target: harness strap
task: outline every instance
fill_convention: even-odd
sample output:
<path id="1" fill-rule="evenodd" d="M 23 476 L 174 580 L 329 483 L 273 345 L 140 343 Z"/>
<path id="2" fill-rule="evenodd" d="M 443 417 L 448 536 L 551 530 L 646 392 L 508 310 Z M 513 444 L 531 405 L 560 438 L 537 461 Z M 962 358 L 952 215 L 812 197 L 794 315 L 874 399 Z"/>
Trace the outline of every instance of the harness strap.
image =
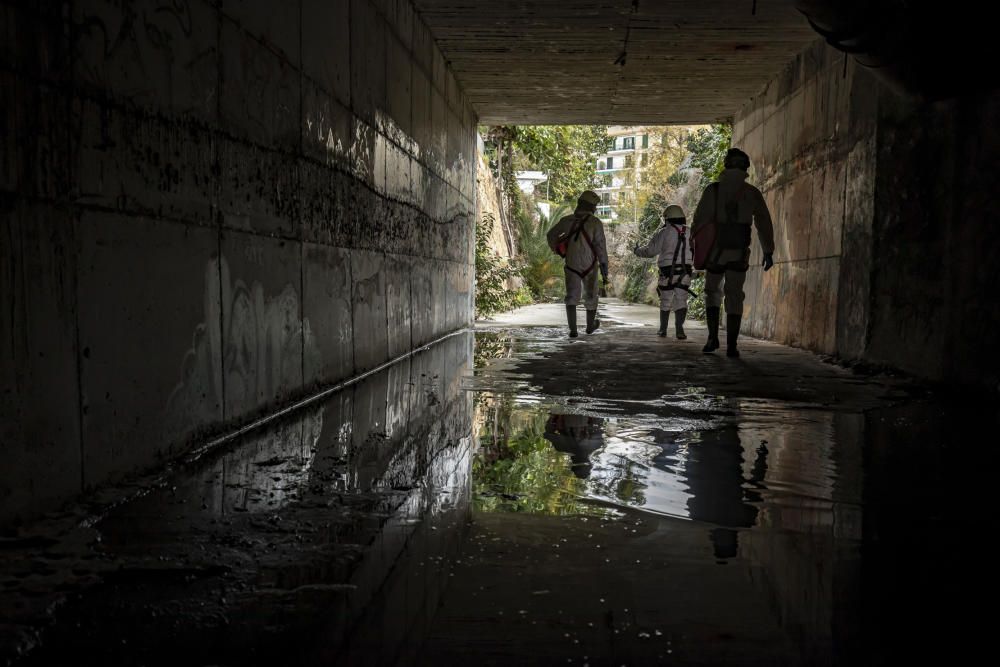
<path id="1" fill-rule="evenodd" d="M 586 231 L 584 227 L 588 217 L 584 217 L 580 223 L 578 228 L 575 234 L 571 233 L 571 236 L 578 238 L 581 234 L 586 242 L 592 253 L 592 261 L 588 267 L 582 271 L 577 270 L 570 266 L 567 262 L 564 268 L 583 278 L 594 270 L 595 266 L 598 262 L 598 254 L 589 235 Z"/>
<path id="2" fill-rule="evenodd" d="M 669 290 L 680 284 L 683 278 L 675 278 L 675 276 L 693 275 L 692 268 L 687 260 L 687 246 L 686 231 L 683 225 L 679 226 L 672 223 L 668 223 L 678 236 L 669 268 L 667 267 L 660 267 L 660 276 L 666 279 L 667 283 L 663 288 Z"/>
<path id="3" fill-rule="evenodd" d="M 695 292 L 691 290 L 690 286 L 681 283 L 671 285 L 662 287 L 658 286 L 656 289 L 658 293 L 662 291 L 671 291 L 675 289 L 679 289 L 688 292 L 691 296 L 695 297 L 699 296 Z"/>

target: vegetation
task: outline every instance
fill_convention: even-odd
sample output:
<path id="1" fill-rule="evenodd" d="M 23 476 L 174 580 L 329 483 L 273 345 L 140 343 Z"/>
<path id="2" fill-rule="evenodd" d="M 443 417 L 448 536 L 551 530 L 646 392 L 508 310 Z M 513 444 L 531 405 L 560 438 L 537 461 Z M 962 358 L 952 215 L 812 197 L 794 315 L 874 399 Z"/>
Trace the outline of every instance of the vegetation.
<path id="1" fill-rule="evenodd" d="M 609 145 L 605 126 L 492 126 L 480 129 L 484 139 L 489 165 L 499 185 L 502 222 L 506 229 L 517 235 L 519 275 L 524 281 L 523 291 L 514 297 L 502 294 L 504 286 L 510 287 L 508 279 L 500 276 L 497 262 L 489 257 L 488 248 L 477 245 L 477 277 L 481 267 L 489 273 L 482 275 L 483 290 L 477 290 L 477 314 L 487 315 L 511 305 L 533 301 L 547 301 L 562 295 L 564 288 L 562 261 L 547 247 L 546 232 L 557 219 L 568 212 L 564 204 L 574 203 L 581 191 L 598 186 L 598 177 L 594 168 L 594 156 Z M 549 218 L 539 214 L 533 202 L 527 200 L 517 185 L 515 174 L 523 170 L 543 171 L 547 174 L 546 199 L 557 204 Z M 476 238 L 489 238 L 481 232 Z"/>
<path id="2" fill-rule="evenodd" d="M 705 292 L 705 279 L 704 274 L 698 274 L 693 277 L 690 286 L 692 293 L 688 301 L 688 316 L 695 319 L 704 320 L 706 315 Z"/>
<path id="3" fill-rule="evenodd" d="M 481 128 L 488 160 L 495 177 L 501 182 L 512 212 L 516 211 L 520 199 L 514 175 L 517 171 L 534 170 L 545 172 L 548 176 L 546 187 L 548 200 L 557 203 L 573 202 L 581 191 L 597 187 L 599 180 L 594 168 L 594 157 L 611 145 L 605 126 L 574 125 L 560 126 L 518 126 L 506 125 Z"/>
<path id="4" fill-rule="evenodd" d="M 511 396 L 492 397 L 476 407 L 484 421 L 479 434 L 479 446 L 473 460 L 473 480 L 474 508 L 479 511 L 501 511 L 573 515 L 605 515 L 609 511 L 577 500 L 584 494 L 586 482 L 573 474 L 568 455 L 557 451 L 544 436 L 547 412 L 539 410 L 515 410 Z"/>
<path id="5" fill-rule="evenodd" d="M 565 290 L 563 260 L 550 249 L 547 240 L 547 231 L 562 217 L 569 214 L 572 210 L 569 206 L 561 205 L 552 209 L 549 216 L 539 215 L 537 220 L 522 210 L 519 214 L 517 226 L 522 274 L 526 288 L 535 301 L 550 301 L 562 297 Z"/>
<path id="6" fill-rule="evenodd" d="M 573 204 L 583 190 L 597 188 L 599 182 L 595 169 L 595 156 L 611 147 L 606 126 L 571 125 L 567 126 L 518 126 L 514 141 L 515 151 L 515 169 L 520 170 L 539 170 L 545 172 L 549 178 L 547 185 L 547 200 L 557 204 Z"/>
<path id="7" fill-rule="evenodd" d="M 728 124 L 713 125 L 706 129 L 700 129 L 686 139 L 686 147 L 691 156 L 690 164 L 694 168 L 700 170 L 699 190 L 702 190 L 717 179 L 723 170 L 723 164 L 726 151 L 730 148 L 732 139 L 732 126 Z"/>
<path id="8" fill-rule="evenodd" d="M 476 233 L 475 256 L 476 281 L 475 288 L 475 311 L 478 318 L 509 310 L 516 305 L 518 298 L 518 291 L 510 289 L 509 280 L 519 274 L 518 268 L 509 264 L 488 246 L 495 221 L 493 215 L 487 214 L 477 224 Z"/>

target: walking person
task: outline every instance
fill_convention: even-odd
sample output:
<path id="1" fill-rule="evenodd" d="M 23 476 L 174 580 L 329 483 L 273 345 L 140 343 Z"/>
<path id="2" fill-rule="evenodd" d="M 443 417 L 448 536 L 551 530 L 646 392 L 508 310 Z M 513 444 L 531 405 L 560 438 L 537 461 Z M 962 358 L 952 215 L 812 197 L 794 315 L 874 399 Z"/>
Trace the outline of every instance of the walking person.
<path id="1" fill-rule="evenodd" d="M 710 184 L 703 193 L 695 212 L 691 233 L 697 256 L 702 254 L 699 244 L 705 243 L 707 251 L 705 262 L 706 278 L 706 317 L 709 334 L 703 353 L 711 353 L 719 348 L 720 309 L 724 298 L 727 317 L 727 357 L 740 357 L 737 346 L 745 296 L 743 288 L 749 264 L 752 228 L 756 228 L 763 255 L 762 266 L 766 272 L 773 266 L 774 236 L 772 220 L 761 191 L 746 182 L 750 165 L 749 155 L 736 148 L 730 148 L 724 157 L 724 169 L 717 182 Z M 711 227 L 714 234 L 711 242 L 700 241 L 702 234 Z"/>
<path id="2" fill-rule="evenodd" d="M 636 256 L 644 258 L 656 257 L 659 273 L 657 292 L 660 302 L 660 323 L 658 334 L 661 338 L 666 336 L 671 310 L 675 313 L 676 338 L 684 341 L 687 337 L 683 328 L 686 317 L 692 271 L 692 256 L 687 224 L 683 209 L 677 205 L 669 205 L 664 210 L 662 216 L 664 223 L 645 246 L 637 246 L 632 250 Z"/>
<path id="3" fill-rule="evenodd" d="M 606 285 L 608 277 L 608 259 L 603 222 L 594 214 L 601 197 L 589 190 L 581 193 L 574 213 L 560 219 L 547 233 L 547 239 L 551 249 L 565 259 L 564 271 L 566 290 L 565 304 L 570 338 L 577 338 L 577 307 L 582 298 L 586 311 L 586 333 L 590 334 L 601 326 L 597 318 L 598 300 L 598 269 Z"/>

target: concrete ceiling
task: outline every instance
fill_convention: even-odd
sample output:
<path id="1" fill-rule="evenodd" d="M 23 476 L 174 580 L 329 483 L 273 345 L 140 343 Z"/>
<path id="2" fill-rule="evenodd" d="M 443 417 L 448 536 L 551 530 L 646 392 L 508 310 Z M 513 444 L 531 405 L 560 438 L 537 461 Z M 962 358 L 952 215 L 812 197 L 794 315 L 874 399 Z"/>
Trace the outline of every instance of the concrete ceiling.
<path id="1" fill-rule="evenodd" d="M 819 38 L 789 0 L 538 0 L 415 0 L 416 6 L 484 124 L 558 124 L 581 123 L 619 124 L 690 124 L 717 121 L 730 117 L 809 42 Z"/>

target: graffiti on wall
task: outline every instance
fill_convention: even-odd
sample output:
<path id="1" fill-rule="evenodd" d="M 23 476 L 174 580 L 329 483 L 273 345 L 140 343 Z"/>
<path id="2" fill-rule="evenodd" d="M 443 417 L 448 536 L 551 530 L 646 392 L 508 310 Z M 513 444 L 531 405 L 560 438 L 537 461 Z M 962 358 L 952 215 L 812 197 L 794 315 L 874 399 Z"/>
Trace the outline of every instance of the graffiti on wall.
<path id="1" fill-rule="evenodd" d="M 260 281 L 233 277 L 228 260 L 211 259 L 205 268 L 204 320 L 195 327 L 191 347 L 187 350 L 181 365 L 181 378 L 168 399 L 166 423 L 173 429 L 175 438 L 190 433 L 192 425 L 206 425 L 212 422 L 218 406 L 224 403 L 224 419 L 231 420 L 287 398 L 301 387 L 303 363 L 319 365 L 321 356 L 308 320 L 302 317 L 300 297 L 295 287 L 288 283 L 276 294 L 269 295 Z"/>

